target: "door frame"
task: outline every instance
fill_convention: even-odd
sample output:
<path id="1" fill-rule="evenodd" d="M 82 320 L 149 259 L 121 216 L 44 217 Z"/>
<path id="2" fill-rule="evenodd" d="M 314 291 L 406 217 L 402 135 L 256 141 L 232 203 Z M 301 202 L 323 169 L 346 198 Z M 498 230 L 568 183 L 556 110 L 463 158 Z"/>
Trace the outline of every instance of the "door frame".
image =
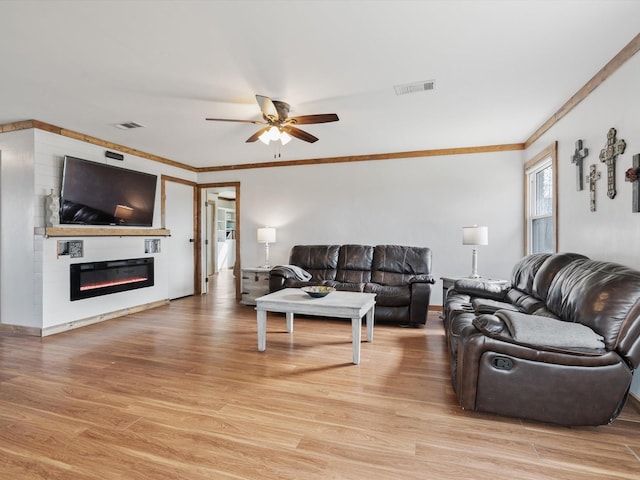
<path id="1" fill-rule="evenodd" d="M 235 228 L 236 226 L 235 247 L 235 261 L 234 272 L 235 298 L 238 303 L 241 299 L 241 255 L 240 250 L 241 228 L 241 213 L 240 192 L 241 186 L 240 182 L 216 182 L 212 183 L 198 183 L 196 194 L 198 208 L 195 209 L 198 228 L 197 243 L 196 275 L 197 281 L 197 290 L 202 294 L 202 285 L 204 281 L 203 275 L 206 276 L 206 269 L 203 270 L 203 253 L 202 246 L 204 242 L 202 240 L 207 234 L 203 231 L 206 227 L 205 223 L 203 219 L 206 200 L 203 192 L 209 188 L 234 188 L 236 193 L 235 205 L 236 211 Z"/>

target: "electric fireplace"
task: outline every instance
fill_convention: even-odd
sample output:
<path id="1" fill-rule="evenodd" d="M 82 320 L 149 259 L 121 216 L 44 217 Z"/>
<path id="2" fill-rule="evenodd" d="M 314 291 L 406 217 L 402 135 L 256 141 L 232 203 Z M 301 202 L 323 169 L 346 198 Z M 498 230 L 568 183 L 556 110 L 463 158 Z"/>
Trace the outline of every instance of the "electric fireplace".
<path id="1" fill-rule="evenodd" d="M 73 264 L 70 265 L 70 300 L 72 301 L 152 286 L 154 285 L 154 257 Z"/>

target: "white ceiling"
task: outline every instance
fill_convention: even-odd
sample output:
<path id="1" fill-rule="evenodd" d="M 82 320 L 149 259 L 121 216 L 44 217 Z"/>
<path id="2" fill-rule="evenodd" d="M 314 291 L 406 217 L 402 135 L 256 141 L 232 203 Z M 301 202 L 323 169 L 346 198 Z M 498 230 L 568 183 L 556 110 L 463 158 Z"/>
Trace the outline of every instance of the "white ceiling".
<path id="1" fill-rule="evenodd" d="M 58 1 L 0 0 L 0 124 L 35 119 L 197 167 L 273 161 L 275 149 L 260 143 L 244 143 L 260 126 L 254 124 L 207 122 L 205 116 L 261 120 L 255 93 L 291 103 L 291 115 L 338 113 L 340 122 L 302 127 L 321 139 L 312 145 L 295 139 L 281 149 L 281 160 L 290 160 L 523 142 L 638 33 L 640 0 L 384 1 L 348 0 L 336 1 Z M 393 85 L 436 79 L 436 90 L 396 97 Z M 112 125 L 127 121 L 139 122 L 146 127 L 123 132 Z"/>

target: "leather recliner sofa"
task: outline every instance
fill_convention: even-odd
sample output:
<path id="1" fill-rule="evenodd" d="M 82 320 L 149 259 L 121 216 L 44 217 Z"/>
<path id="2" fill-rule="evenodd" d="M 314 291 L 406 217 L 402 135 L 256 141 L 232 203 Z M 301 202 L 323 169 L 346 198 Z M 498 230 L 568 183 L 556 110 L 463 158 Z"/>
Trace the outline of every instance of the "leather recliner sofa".
<path id="1" fill-rule="evenodd" d="M 556 254 L 536 254 L 524 258 L 514 266 L 510 285 L 504 286 L 465 279 L 457 281 L 447 296 L 444 315 L 446 337 L 450 354 L 452 383 L 461 407 L 465 409 L 573 426 L 608 424 L 616 418 L 625 403 L 634 371 L 640 363 L 640 272 L 618 264 L 592 260 L 578 254 L 560 253 Z"/>
<path id="2" fill-rule="evenodd" d="M 331 286 L 337 290 L 376 293 L 375 321 L 397 323 L 412 326 L 425 325 L 430 301 L 431 286 L 434 282 L 431 272 L 431 252 L 430 248 L 393 245 L 368 246 L 364 245 L 298 245 L 293 247 L 290 253 L 289 264 L 301 268 L 312 276 L 306 281 L 298 278 L 285 266 L 277 266 L 271 269 L 269 276 L 270 293 L 285 288 L 299 288 L 304 286 L 319 285 Z"/>

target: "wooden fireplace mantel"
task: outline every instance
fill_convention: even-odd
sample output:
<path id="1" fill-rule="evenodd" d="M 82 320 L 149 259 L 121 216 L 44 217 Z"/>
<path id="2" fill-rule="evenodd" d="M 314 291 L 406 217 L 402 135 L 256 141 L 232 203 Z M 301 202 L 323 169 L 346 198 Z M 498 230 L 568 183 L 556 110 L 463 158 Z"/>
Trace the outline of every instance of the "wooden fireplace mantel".
<path id="1" fill-rule="evenodd" d="M 43 234 L 47 237 L 63 237 L 116 236 L 120 237 L 127 236 L 171 236 L 170 229 L 160 228 L 143 228 L 109 227 L 46 227 L 43 229 L 36 229 L 36 234 Z"/>

